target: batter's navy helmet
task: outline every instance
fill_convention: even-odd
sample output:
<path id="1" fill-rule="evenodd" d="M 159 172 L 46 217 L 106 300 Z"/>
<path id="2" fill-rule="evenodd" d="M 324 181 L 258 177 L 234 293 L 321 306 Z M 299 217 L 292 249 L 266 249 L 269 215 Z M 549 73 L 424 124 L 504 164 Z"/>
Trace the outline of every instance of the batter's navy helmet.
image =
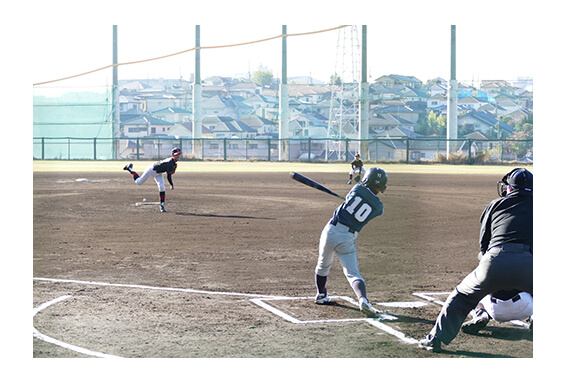
<path id="1" fill-rule="evenodd" d="M 387 187 L 387 181 L 388 177 L 386 172 L 383 169 L 375 167 L 371 167 L 365 174 L 361 182 L 362 185 L 371 189 L 375 194 L 377 191 L 377 189 L 380 189 L 383 194 Z"/>

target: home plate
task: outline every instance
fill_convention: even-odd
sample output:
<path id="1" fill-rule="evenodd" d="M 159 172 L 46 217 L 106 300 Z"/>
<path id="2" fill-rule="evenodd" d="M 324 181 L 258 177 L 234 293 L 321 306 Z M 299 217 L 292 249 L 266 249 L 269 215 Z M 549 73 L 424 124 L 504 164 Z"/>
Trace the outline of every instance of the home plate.
<path id="1" fill-rule="evenodd" d="M 420 301 L 415 301 L 411 302 L 387 302 L 377 303 L 377 305 L 385 306 L 386 307 L 407 308 L 418 308 L 423 307 L 428 305 L 428 303 Z"/>

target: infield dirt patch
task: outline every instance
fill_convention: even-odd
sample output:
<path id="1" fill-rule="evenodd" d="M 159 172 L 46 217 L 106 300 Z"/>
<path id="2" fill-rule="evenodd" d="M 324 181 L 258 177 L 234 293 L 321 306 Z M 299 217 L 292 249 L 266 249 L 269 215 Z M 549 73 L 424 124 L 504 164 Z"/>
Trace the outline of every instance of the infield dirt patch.
<path id="1" fill-rule="evenodd" d="M 205 292 L 222 292 L 290 297 L 315 296 L 314 273 L 320 233 L 341 200 L 292 181 L 287 173 L 179 173 L 174 176 L 175 190 L 166 189 L 166 213 L 160 213 L 156 205 L 135 206 L 136 202 L 158 200 L 157 188 L 152 179 L 137 187 L 127 172 L 108 173 L 33 173 L 33 276 L 33 286 L 33 307 L 66 294 L 72 296 L 40 312 L 34 318 L 35 329 L 58 340 L 91 350 L 124 357 L 166 358 L 170 357 L 275 358 L 348 357 L 352 358 L 505 357 L 533 357 L 533 334 L 518 326 L 493 322 L 477 336 L 460 333 L 442 355 L 426 352 L 362 321 L 307 324 L 294 324 L 250 302 L 251 296 L 211 294 Z M 385 214 L 370 222 L 357 238 L 361 274 L 365 278 L 371 303 L 419 301 L 413 292 L 449 292 L 477 265 L 479 217 L 487 203 L 497 197 L 495 185 L 500 176 L 389 173 L 388 190 L 380 196 L 385 206 Z M 412 338 L 420 339 L 430 330 L 441 307 L 431 302 L 420 308 L 379 307 L 400 319 L 386 324 Z M 362 314 L 347 304 L 317 307 L 312 300 L 288 300 L 273 304 L 300 320 L 362 318 Z M 342 195 L 348 194 L 347 173 L 304 173 Z M 34 338 L 33 357 L 84 357 L 78 353 Z M 336 259 L 327 285 L 331 294 L 355 297 Z M 139 285 L 204 291 L 152 290 L 124 286 Z M 101 282 L 122 286 L 56 282 L 48 279 Z"/>

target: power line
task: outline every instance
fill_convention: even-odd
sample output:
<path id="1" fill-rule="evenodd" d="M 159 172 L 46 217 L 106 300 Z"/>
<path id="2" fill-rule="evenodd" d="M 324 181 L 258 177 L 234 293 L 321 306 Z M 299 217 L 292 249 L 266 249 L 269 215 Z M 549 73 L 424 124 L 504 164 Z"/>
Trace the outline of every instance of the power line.
<path id="1" fill-rule="evenodd" d="M 196 50 L 225 48 L 239 46 L 254 44 L 285 37 L 302 36 L 306 35 L 322 33 L 347 27 L 350 25 L 342 25 L 340 26 L 316 31 L 286 34 L 282 34 L 275 36 L 252 41 L 240 43 L 213 46 L 195 47 L 174 53 L 169 54 L 162 56 L 151 58 L 135 61 L 113 64 L 109 65 L 86 72 L 62 78 L 36 83 L 32 86 L 37 86 L 83 76 L 117 66 L 131 65 L 141 63 L 158 60 L 182 54 Z"/>

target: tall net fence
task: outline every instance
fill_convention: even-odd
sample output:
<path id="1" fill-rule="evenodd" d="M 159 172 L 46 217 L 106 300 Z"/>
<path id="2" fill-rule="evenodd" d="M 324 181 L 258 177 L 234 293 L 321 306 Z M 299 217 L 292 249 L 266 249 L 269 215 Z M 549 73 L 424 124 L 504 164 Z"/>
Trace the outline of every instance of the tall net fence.
<path id="1" fill-rule="evenodd" d="M 100 160 L 113 158 L 112 87 L 66 88 L 34 88 L 33 101 L 33 159 L 95 159 Z"/>

